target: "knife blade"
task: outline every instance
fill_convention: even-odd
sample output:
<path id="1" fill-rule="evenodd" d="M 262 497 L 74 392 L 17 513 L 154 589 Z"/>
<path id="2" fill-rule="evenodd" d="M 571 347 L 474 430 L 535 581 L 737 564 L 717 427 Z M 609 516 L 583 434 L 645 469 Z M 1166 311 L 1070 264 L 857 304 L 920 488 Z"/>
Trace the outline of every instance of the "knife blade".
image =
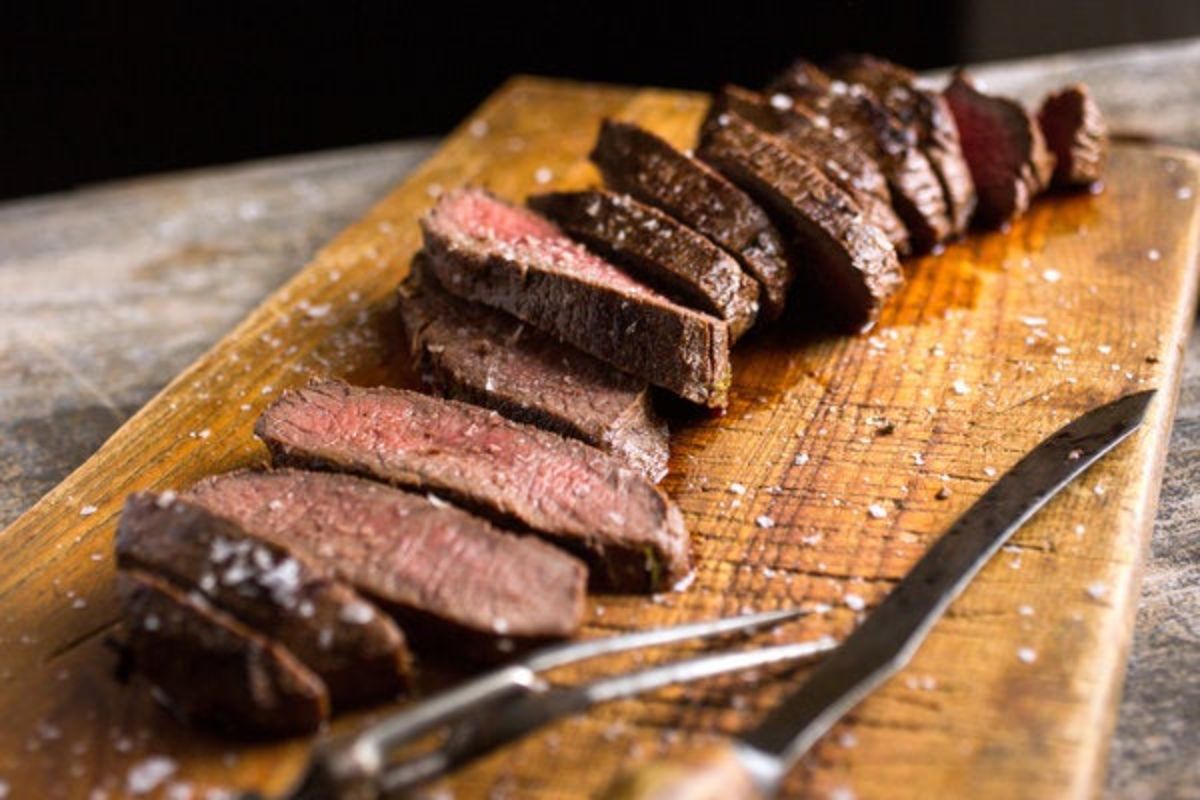
<path id="1" fill-rule="evenodd" d="M 855 631 L 788 697 L 757 726 L 732 742 L 697 753 L 686 762 L 654 764 L 620 778 L 609 790 L 608 797 L 647 800 L 732 800 L 773 796 L 789 770 L 836 721 L 907 664 L 936 621 L 986 563 L 1020 527 L 1064 487 L 1139 427 L 1154 390 L 1130 394 L 1083 414 L 1041 442 L 1006 473 L 948 529 Z"/>

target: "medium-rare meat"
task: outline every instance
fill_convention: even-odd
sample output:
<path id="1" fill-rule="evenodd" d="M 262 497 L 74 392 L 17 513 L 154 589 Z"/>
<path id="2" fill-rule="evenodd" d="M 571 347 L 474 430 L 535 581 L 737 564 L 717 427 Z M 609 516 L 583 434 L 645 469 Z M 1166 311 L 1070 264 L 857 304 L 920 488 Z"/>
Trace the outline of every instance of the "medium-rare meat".
<path id="1" fill-rule="evenodd" d="M 805 258 L 805 277 L 820 292 L 839 323 L 851 329 L 861 329 L 874 319 L 883 300 L 903 282 L 896 251 L 883 233 L 868 222 L 849 196 L 824 176 L 818 168 L 779 139 L 757 128 L 735 113 L 727 112 L 722 123 L 709 129 L 698 154 L 788 223 Z"/>
<path id="2" fill-rule="evenodd" d="M 909 251 L 909 235 L 906 227 L 893 208 L 886 178 L 878 163 L 847 137 L 844 130 L 838 129 L 842 136 L 835 135 L 827 117 L 813 112 L 787 95 L 777 94 L 771 97 L 734 85 L 726 85 L 715 97 L 701 130 L 708 130 L 720 124 L 723 113 L 733 112 L 765 131 L 776 136 L 821 168 L 827 177 L 851 196 L 870 222 L 882 230 L 901 255 Z"/>
<path id="3" fill-rule="evenodd" d="M 734 255 L 762 288 L 759 297 L 762 319 L 777 319 L 783 311 L 792 277 L 784 242 L 764 211 L 745 194 L 722 176 L 694 157 L 678 150 L 656 135 L 631 123 L 605 119 L 590 155 L 608 186 L 663 210 L 678 220 L 708 237 Z"/>
<path id="4" fill-rule="evenodd" d="M 498 308 L 596 357 L 689 400 L 711 408 L 723 409 L 728 403 L 730 333 L 724 320 L 679 305 L 566 237 L 557 227 L 534 212 L 506 203 L 479 189 L 467 189 L 446 193 L 421 221 L 426 252 L 439 283 L 454 294 Z"/>
<path id="5" fill-rule="evenodd" d="M 846 82 L 863 84 L 880 99 L 898 122 L 914 136 L 921 150 L 929 160 L 941 184 L 955 234 L 966 232 L 977 202 L 974 185 L 962 149 L 957 126 L 944 98 L 939 93 L 920 87 L 916 73 L 886 60 L 873 56 L 858 54 L 844 56 L 836 61 L 832 72 Z"/>
<path id="6" fill-rule="evenodd" d="M 293 547 L 262 539 L 197 505 L 166 495 L 140 493 L 129 496 L 122 513 L 116 543 L 118 566 L 155 574 L 198 597 L 264 636 L 278 642 L 323 679 L 336 706 L 346 706 L 389 698 L 405 686 L 409 665 L 404 637 L 392 621 L 349 587 L 336 580 L 331 569 Z"/>
<path id="7" fill-rule="evenodd" d="M 329 716 L 329 697 L 321 679 L 280 644 L 251 630 L 229 615 L 214 608 L 199 595 L 181 590 L 167 580 L 139 570 L 120 570 L 116 579 L 124 610 L 128 653 L 135 669 L 154 685 L 170 708 L 188 720 L 244 736 L 290 736 L 315 732 Z"/>
<path id="8" fill-rule="evenodd" d="M 507 417 L 580 440 L 618 456 L 657 482 L 668 472 L 668 425 L 655 411 L 648 383 L 560 342 L 505 313 L 458 298 L 443 290 L 419 259 L 414 260 L 413 273 L 399 288 L 399 305 L 410 345 L 424 378 L 442 395 L 494 409 Z"/>
<path id="9" fill-rule="evenodd" d="M 605 190 L 587 190 L 574 192 L 553 192 L 530 197 L 527 205 L 553 220 L 569 235 L 680 302 L 723 319 L 728 325 L 731 337 L 736 340 L 753 325 L 758 313 L 759 285 L 743 271 L 733 257 L 704 236 L 657 209 L 636 200 L 629 195 Z"/>
<path id="10" fill-rule="evenodd" d="M 980 92 L 963 72 L 957 72 L 943 94 L 952 111 L 959 129 L 962 145 L 978 195 L 977 222 L 988 227 L 999 227 L 1027 210 L 1033 197 L 1047 186 L 1053 166 L 1053 157 L 1047 149 L 1041 132 L 1029 113 L 1017 101 Z"/>
<path id="11" fill-rule="evenodd" d="M 255 431 L 268 446 L 277 465 L 306 466 L 358 474 L 403 487 L 433 492 L 495 518 L 537 532 L 584 556 L 593 566 L 593 575 L 612 588 L 654 591 L 670 586 L 690 574 L 689 540 L 680 511 L 651 481 L 616 458 L 583 443 L 504 418 L 494 411 L 404 390 L 360 388 L 326 380 L 284 394 L 263 412 Z"/>
<path id="12" fill-rule="evenodd" d="M 205 478 L 181 496 L 237 523 L 260 538 L 291 548 L 303 549 L 335 569 L 340 578 L 398 614 L 408 629 L 454 647 L 464 643 L 471 654 L 575 635 L 582 621 L 587 572 L 581 561 L 535 538 L 502 532 L 484 520 L 448 504 L 351 475 L 293 470 L 261 471 L 244 470 Z"/>
<path id="13" fill-rule="evenodd" d="M 893 206 L 908 228 L 913 252 L 926 252 L 949 237 L 954 231 L 941 185 L 928 159 L 908 132 L 899 125 L 878 97 L 860 84 L 849 84 L 831 78 L 809 62 L 801 60 L 796 62 L 769 85 L 768 93 L 785 95 L 827 121 L 835 135 L 854 141 L 879 163 L 888 181 Z"/>
<path id="14" fill-rule="evenodd" d="M 1062 188 L 1088 186 L 1101 180 L 1107 160 L 1108 148 L 1107 124 L 1085 84 L 1073 84 L 1050 94 L 1044 99 L 1038 114 L 1038 123 L 1049 150 L 1055 155 L 1055 165 L 1051 185 Z"/>

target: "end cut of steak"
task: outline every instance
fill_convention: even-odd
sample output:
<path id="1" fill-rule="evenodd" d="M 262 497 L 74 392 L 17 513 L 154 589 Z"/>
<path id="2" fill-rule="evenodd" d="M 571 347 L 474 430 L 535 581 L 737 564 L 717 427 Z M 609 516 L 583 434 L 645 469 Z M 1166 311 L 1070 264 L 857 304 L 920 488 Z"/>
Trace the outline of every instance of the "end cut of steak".
<path id="1" fill-rule="evenodd" d="M 786 95 L 818 117 L 827 120 L 833 131 L 855 142 L 877 161 L 887 178 L 893 206 L 908 228 L 913 252 L 926 252 L 949 237 L 953 232 L 945 195 L 929 161 L 910 133 L 899 124 L 877 96 L 861 84 L 850 84 L 833 79 L 811 63 L 801 60 L 796 62 L 768 86 L 768 93 Z"/>
<path id="2" fill-rule="evenodd" d="M 330 380 L 283 394 L 259 419 L 255 432 L 267 444 L 277 465 L 308 466 L 364 475 L 398 486 L 438 493 L 479 512 L 538 533 L 584 556 L 593 566 L 594 576 L 613 588 L 656 591 L 672 585 L 690 573 L 689 541 L 679 509 L 649 480 L 614 457 L 577 441 L 506 419 L 493 411 L 403 390 L 358 388 Z"/>
<path id="3" fill-rule="evenodd" d="M 658 483 L 668 470 L 668 426 L 654 410 L 649 384 L 560 342 L 505 313 L 455 297 L 442 289 L 417 257 L 412 274 L 399 288 L 399 305 L 412 351 L 426 380 L 442 395 L 493 409 L 507 417 L 580 440 L 620 457 Z"/>
<path id="4" fill-rule="evenodd" d="M 1053 165 L 1053 157 L 1047 150 L 1040 130 L 1028 112 L 1017 101 L 980 92 L 965 74 L 958 72 L 943 93 L 958 124 L 963 149 L 978 195 L 977 221 L 984 226 L 997 227 L 1026 212 L 1034 195 L 1046 188 Z"/>
<path id="5" fill-rule="evenodd" d="M 723 319 L 727 324 L 732 338 L 736 340 L 753 325 L 758 313 L 759 285 L 745 274 L 733 258 L 709 239 L 655 208 L 637 201 L 629 195 L 603 190 L 589 190 L 574 192 L 554 192 L 530 197 L 527 205 L 553 220 L 571 236 L 633 274 L 685 304 Z"/>
<path id="6" fill-rule="evenodd" d="M 768 321 L 777 318 L 783 311 L 792 277 L 783 241 L 764 211 L 725 178 L 697 159 L 676 149 L 658 136 L 634 124 L 607 119 L 603 122 L 597 141 L 590 155 L 608 186 L 658 208 L 704 235 L 733 254 L 761 287 L 759 298 L 762 317 Z"/>
<path id="7" fill-rule="evenodd" d="M 834 74 L 849 83 L 857 83 L 867 87 L 879 98 L 897 121 L 914 136 L 921 150 L 929 160 L 940 182 L 947 204 L 954 232 L 960 234 L 966 231 L 974 211 L 977 200 L 969 169 L 963 154 L 957 126 L 944 98 L 937 92 L 920 87 L 916 73 L 889 61 L 869 55 L 856 54 L 838 58 L 833 68 Z"/>
<path id="8" fill-rule="evenodd" d="M 331 570 L 295 549 L 257 538 L 235 524 L 187 501 L 143 492 L 128 498 L 120 520 L 116 546 L 119 566 L 155 574 L 204 600 L 263 636 L 278 642 L 323 679 L 336 706 L 344 706 L 385 699 L 403 688 L 410 668 L 404 638 L 393 622 L 353 590 L 335 579 Z"/>
<path id="9" fill-rule="evenodd" d="M 826 178 L 816 167 L 777 138 L 758 129 L 736 114 L 727 113 L 723 125 L 715 126 L 701 144 L 700 155 L 788 223 L 806 260 L 807 277 L 836 311 L 839 322 L 852 329 L 860 329 L 873 320 L 883 300 L 902 284 L 902 274 L 894 248 L 880 230 L 869 223 L 848 195 Z"/>
<path id="10" fill-rule="evenodd" d="M 1055 167 L 1051 185 L 1064 188 L 1090 185 L 1101 180 L 1107 160 L 1108 148 L 1107 126 L 1099 108 L 1085 85 L 1075 84 L 1063 88 L 1049 95 L 1044 99 L 1038 114 L 1038 122 L 1049 149 L 1055 155 Z"/>
<path id="11" fill-rule="evenodd" d="M 814 113 L 784 93 L 770 97 L 733 85 L 726 85 L 716 96 L 702 128 L 706 132 L 721 124 L 725 114 L 735 113 L 759 128 L 778 137 L 820 168 L 829 179 L 849 194 L 870 222 L 885 233 L 899 254 L 907 253 L 909 248 L 909 233 L 892 206 L 887 180 L 878 163 L 847 137 L 845 129 L 837 129 L 838 135 L 826 116 Z"/>
<path id="12" fill-rule="evenodd" d="M 185 592 L 163 578 L 138 570 L 123 570 L 118 573 L 118 590 L 124 607 L 128 650 L 135 668 L 155 685 L 170 708 L 190 721 L 244 736 L 288 736 L 315 732 L 329 717 L 329 699 L 322 680 L 279 643 L 260 635 L 192 593 Z"/>
<path id="13" fill-rule="evenodd" d="M 582 620 L 587 569 L 577 559 L 537 539 L 502 532 L 484 520 L 440 501 L 349 475 L 294 470 L 246 471 L 207 477 L 182 496 L 232 521 L 266 541 L 308 552 L 335 570 L 340 578 L 394 611 L 418 630 L 456 649 L 465 635 L 471 651 L 489 643 L 494 648 L 567 637 L 577 632 Z"/>
<path id="14" fill-rule="evenodd" d="M 504 202 L 481 190 L 467 189 L 446 193 L 421 221 L 425 247 L 433 273 L 444 288 L 459 296 L 498 308 L 604 361 L 706 407 L 722 409 L 726 406 L 731 373 L 729 357 L 730 341 L 728 326 L 720 319 L 679 305 L 567 238 L 556 226 L 533 212 Z"/>

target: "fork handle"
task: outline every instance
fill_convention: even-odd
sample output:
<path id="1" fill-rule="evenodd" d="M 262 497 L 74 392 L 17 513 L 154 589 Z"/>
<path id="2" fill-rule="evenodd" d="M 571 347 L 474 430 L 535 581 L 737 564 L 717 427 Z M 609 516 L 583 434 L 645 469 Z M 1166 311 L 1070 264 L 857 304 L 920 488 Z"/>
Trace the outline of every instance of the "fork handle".
<path id="1" fill-rule="evenodd" d="M 603 800 L 765 800 L 766 796 L 756 785 L 751 775 L 730 743 L 721 743 L 678 758 L 651 762 L 619 776 L 599 797 Z"/>

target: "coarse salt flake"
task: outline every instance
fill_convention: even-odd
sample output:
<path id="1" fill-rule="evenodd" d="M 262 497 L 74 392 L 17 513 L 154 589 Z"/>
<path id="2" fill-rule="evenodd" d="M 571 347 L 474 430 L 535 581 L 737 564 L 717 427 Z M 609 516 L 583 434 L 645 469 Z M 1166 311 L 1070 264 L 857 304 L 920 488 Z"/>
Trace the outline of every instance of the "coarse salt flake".
<path id="1" fill-rule="evenodd" d="M 1056 283 L 1060 281 L 1062 276 L 1061 272 L 1056 269 L 1047 269 L 1043 271 L 1042 276 L 1045 281 L 1049 283 Z"/>
<path id="2" fill-rule="evenodd" d="M 1037 658 L 1037 653 L 1033 648 L 1027 647 L 1020 647 L 1017 651 L 1017 657 L 1023 662 L 1027 664 L 1031 664 L 1035 662 Z"/>
<path id="3" fill-rule="evenodd" d="M 879 519 L 884 519 L 887 515 L 886 509 L 882 504 L 874 503 L 869 505 L 867 511 L 872 518 Z"/>
<path id="4" fill-rule="evenodd" d="M 97 506 L 88 504 L 90 505 L 84 505 L 80 510 L 80 516 L 86 517 L 95 514 L 98 510 Z"/>
<path id="5" fill-rule="evenodd" d="M 968 394 L 970 389 L 967 383 L 962 379 L 957 379 L 952 383 L 952 388 L 955 394 L 961 396 Z"/>
<path id="6" fill-rule="evenodd" d="M 549 183 L 554 177 L 553 171 L 546 167 L 539 167 L 534 174 L 534 179 L 536 183 L 543 185 Z"/>
<path id="7" fill-rule="evenodd" d="M 369 622 L 374 618 L 375 614 L 374 608 L 370 605 L 364 602 L 358 601 L 353 601 L 342 606 L 339 612 L 339 616 L 341 620 L 350 624 L 363 625 Z"/>
<path id="8" fill-rule="evenodd" d="M 1028 617 L 1033 616 L 1034 612 L 1033 606 L 1026 604 L 1021 604 L 1017 610 L 1019 615 L 1024 617 Z"/>
<path id="9" fill-rule="evenodd" d="M 157 788 L 168 778 L 175 773 L 177 766 L 175 761 L 165 756 L 152 756 L 138 762 L 131 767 L 126 777 L 126 785 L 130 794 L 138 795 L 150 793 Z"/>
<path id="10" fill-rule="evenodd" d="M 759 528 L 768 529 L 775 527 L 775 523 L 774 519 L 766 515 L 761 515 L 756 518 L 755 523 Z"/>
<path id="11" fill-rule="evenodd" d="M 843 596 L 843 601 L 847 607 L 854 611 L 862 611 L 865 607 L 865 601 L 861 596 L 853 593 L 848 593 Z"/>
<path id="12" fill-rule="evenodd" d="M 793 464 L 797 466 L 802 466 L 808 464 L 810 460 L 809 454 L 801 452 L 795 455 L 793 460 Z"/>
<path id="13" fill-rule="evenodd" d="M 728 487 L 729 492 L 738 495 L 745 495 L 747 490 L 745 486 L 741 483 L 733 482 Z"/>
<path id="14" fill-rule="evenodd" d="M 1101 600 L 1107 595 L 1109 590 L 1107 585 L 1102 582 L 1098 581 L 1090 584 L 1086 589 L 1087 594 L 1094 600 Z"/>
<path id="15" fill-rule="evenodd" d="M 1159 250 L 1152 248 L 1147 251 L 1147 258 L 1151 261 L 1157 261 L 1161 259 L 1161 254 Z"/>

